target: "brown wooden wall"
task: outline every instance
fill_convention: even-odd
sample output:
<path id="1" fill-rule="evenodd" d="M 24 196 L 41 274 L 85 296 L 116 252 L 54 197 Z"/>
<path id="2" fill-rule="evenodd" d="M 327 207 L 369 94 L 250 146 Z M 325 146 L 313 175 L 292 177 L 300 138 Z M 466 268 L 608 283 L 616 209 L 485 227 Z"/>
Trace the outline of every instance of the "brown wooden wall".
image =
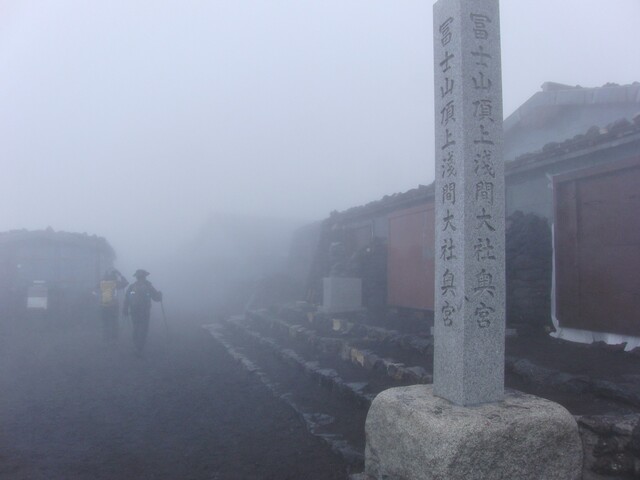
<path id="1" fill-rule="evenodd" d="M 560 326 L 587 330 L 640 336 L 640 157 L 621 162 L 581 170 L 554 178 L 554 205 L 555 211 L 554 232 L 556 296 L 556 312 Z"/>
<path id="2" fill-rule="evenodd" d="M 389 217 L 388 264 L 388 304 L 393 306 L 420 309 L 433 310 L 434 306 L 434 275 L 435 267 L 434 248 L 435 238 L 434 203 L 425 204 L 395 212 Z"/>

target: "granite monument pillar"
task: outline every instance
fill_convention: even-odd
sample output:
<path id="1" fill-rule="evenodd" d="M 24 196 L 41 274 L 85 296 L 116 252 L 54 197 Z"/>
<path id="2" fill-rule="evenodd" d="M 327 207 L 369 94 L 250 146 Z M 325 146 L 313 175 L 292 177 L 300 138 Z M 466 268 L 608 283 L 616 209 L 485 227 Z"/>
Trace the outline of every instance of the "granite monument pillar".
<path id="1" fill-rule="evenodd" d="M 436 209 L 436 238 L 435 301 L 434 394 L 459 405 L 471 405 L 502 400 L 504 392 L 505 285 L 504 168 L 502 154 L 502 104 L 499 14 L 497 0 L 438 1 L 434 7 L 434 20 Z"/>
<path id="2" fill-rule="evenodd" d="M 578 480 L 582 474 L 582 448 L 576 422 L 568 411 L 554 402 L 504 389 L 505 298 L 504 169 L 502 155 L 502 112 L 499 17 L 498 0 L 439 0 L 434 7 L 436 166 L 435 196 L 436 208 L 436 231 L 434 384 L 389 389 L 379 394 L 372 403 L 366 421 L 365 472 L 362 479 L 448 480 Z"/>

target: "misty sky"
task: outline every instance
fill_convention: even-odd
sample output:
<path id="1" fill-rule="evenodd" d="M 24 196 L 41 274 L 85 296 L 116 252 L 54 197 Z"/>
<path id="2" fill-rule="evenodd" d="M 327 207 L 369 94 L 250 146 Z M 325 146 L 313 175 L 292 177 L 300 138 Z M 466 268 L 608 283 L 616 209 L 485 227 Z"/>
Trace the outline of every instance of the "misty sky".
<path id="1" fill-rule="evenodd" d="M 0 203 L 0 230 L 44 227 L 101 234 L 132 256 L 161 237 L 164 246 L 191 238 L 210 211 L 319 220 L 335 209 L 340 210 L 433 181 L 433 146 L 432 1 L 372 0 L 213 0 L 209 1 L 61 0 L 52 1 L 0 0 Z M 589 86 L 640 81 L 640 0 L 501 0 L 504 91 L 506 116 L 548 81 Z"/>

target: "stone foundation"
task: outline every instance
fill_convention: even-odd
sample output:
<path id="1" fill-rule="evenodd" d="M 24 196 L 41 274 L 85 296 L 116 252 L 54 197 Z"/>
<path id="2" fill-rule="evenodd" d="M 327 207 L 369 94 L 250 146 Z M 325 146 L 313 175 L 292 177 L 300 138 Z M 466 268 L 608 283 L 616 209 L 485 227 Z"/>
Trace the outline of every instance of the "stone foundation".
<path id="1" fill-rule="evenodd" d="M 582 447 L 577 425 L 573 417 L 561 406 L 547 400 L 513 391 L 507 392 L 504 401 L 471 407 L 460 407 L 433 395 L 431 386 L 415 386 L 389 389 L 378 395 L 372 404 L 366 422 L 365 478 L 377 480 L 390 479 L 415 480 L 513 480 L 579 480 L 582 474 Z"/>

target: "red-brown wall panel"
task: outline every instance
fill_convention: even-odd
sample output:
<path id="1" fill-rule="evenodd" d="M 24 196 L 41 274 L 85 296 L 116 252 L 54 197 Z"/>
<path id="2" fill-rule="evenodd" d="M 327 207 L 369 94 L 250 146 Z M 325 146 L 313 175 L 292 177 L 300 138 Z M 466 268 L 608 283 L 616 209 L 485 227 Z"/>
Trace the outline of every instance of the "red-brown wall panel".
<path id="1" fill-rule="evenodd" d="M 586 169 L 554 179 L 555 203 L 555 242 L 557 315 L 561 326 L 594 331 L 640 336 L 640 229 L 640 157 L 614 164 Z"/>
<path id="2" fill-rule="evenodd" d="M 434 206 L 431 202 L 426 204 L 398 211 L 389 217 L 388 272 L 388 303 L 392 306 L 430 310 L 434 309 L 434 270 L 435 266 L 434 251 L 435 238 L 434 233 Z"/>

